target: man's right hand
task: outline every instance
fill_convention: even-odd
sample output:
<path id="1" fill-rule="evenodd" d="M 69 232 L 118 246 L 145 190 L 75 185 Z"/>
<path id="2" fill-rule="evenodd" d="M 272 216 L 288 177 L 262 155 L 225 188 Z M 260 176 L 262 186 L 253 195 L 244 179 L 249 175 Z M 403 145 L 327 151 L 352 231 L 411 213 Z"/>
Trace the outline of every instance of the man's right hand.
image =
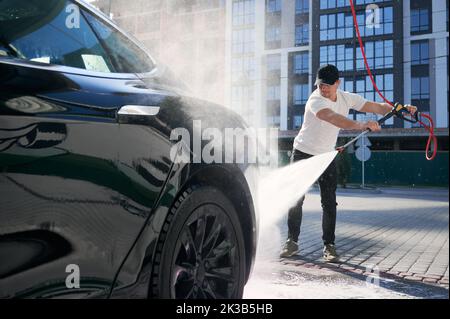
<path id="1" fill-rule="evenodd" d="M 360 123 L 362 124 L 362 128 L 360 129 L 364 130 L 368 129 L 373 132 L 379 131 L 382 129 L 377 121 L 368 121 L 364 123 Z"/>

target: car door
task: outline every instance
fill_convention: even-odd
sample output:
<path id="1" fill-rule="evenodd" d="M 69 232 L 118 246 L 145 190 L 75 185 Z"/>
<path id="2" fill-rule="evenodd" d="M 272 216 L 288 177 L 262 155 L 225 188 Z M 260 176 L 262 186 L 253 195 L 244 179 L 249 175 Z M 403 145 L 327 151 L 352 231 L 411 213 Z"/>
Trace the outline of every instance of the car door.
<path id="1" fill-rule="evenodd" d="M 0 11 L 12 14 L 0 15 L 0 261 L 0 297 L 99 297 L 107 295 L 116 273 L 149 215 L 170 169 L 169 144 L 165 135 L 142 123 L 142 118 L 148 119 L 157 116 L 158 107 L 166 97 L 165 93 L 148 89 L 134 73 L 135 61 L 140 61 L 140 67 L 151 73 L 153 67 L 151 59 L 145 59 L 136 46 L 115 30 L 109 35 L 113 45 L 105 44 L 92 22 L 101 19 L 93 13 L 71 1 L 53 0 L 46 2 L 15 1 L 7 0 L 0 3 Z M 127 49 L 127 58 L 118 61 L 119 53 L 113 53 L 116 48 Z M 133 114 L 133 108 L 141 106 L 150 111 L 140 115 Z"/>

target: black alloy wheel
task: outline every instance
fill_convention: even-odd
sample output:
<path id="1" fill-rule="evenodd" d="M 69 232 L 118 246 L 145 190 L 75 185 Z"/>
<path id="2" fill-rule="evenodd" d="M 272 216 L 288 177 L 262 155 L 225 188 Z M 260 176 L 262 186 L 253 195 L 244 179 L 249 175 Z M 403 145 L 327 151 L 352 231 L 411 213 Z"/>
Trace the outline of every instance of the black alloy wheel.
<path id="1" fill-rule="evenodd" d="M 218 299 L 241 298 L 245 282 L 245 255 L 242 231 L 234 207 L 221 191 L 211 187 L 200 187 L 183 193 L 182 197 L 178 201 L 179 205 L 174 207 L 167 232 L 164 237 L 165 241 L 161 253 L 161 263 L 158 268 L 157 279 L 152 282 L 157 283 L 153 290 L 160 297 L 165 298 L 188 299 Z"/>

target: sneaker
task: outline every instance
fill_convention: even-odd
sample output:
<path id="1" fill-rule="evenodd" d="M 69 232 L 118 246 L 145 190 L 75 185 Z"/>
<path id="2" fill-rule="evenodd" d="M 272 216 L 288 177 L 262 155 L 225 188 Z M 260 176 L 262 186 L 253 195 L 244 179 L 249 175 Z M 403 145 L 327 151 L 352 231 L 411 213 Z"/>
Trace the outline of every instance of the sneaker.
<path id="1" fill-rule="evenodd" d="M 323 257 L 326 262 L 331 262 L 331 263 L 340 261 L 339 260 L 339 256 L 336 251 L 335 245 L 333 244 L 325 244 L 323 250 Z"/>
<path id="2" fill-rule="evenodd" d="M 298 247 L 298 243 L 290 239 L 288 239 L 285 244 L 280 254 L 280 257 L 283 258 L 290 257 L 294 255 L 298 254 L 299 250 Z"/>

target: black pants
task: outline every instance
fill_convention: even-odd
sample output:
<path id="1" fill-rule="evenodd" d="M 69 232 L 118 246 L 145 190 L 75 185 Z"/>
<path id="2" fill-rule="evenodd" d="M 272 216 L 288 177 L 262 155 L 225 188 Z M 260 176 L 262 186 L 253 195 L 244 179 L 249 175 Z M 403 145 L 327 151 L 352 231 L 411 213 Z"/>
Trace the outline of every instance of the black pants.
<path id="1" fill-rule="evenodd" d="M 320 188 L 322 209 L 323 210 L 322 223 L 323 237 L 322 237 L 324 244 L 334 244 L 335 238 L 336 214 L 336 207 L 337 205 L 336 200 L 337 174 L 335 162 L 334 160 L 319 178 L 318 180 Z M 297 203 L 296 205 L 289 210 L 288 219 L 288 237 L 296 242 L 298 241 L 302 219 L 302 208 L 305 197 L 304 195 Z M 291 163 L 294 162 L 312 157 L 312 155 L 304 153 L 296 149 L 294 149 L 291 159 Z"/>

